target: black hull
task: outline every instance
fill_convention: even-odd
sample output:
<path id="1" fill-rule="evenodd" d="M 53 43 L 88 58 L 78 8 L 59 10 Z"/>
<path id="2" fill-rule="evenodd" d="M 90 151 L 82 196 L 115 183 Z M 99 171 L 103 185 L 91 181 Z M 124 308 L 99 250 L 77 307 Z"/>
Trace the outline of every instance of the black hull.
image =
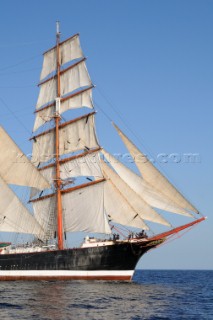
<path id="1" fill-rule="evenodd" d="M 137 263 L 144 253 L 155 246 L 151 244 L 148 247 L 138 243 L 122 242 L 124 243 L 115 243 L 112 245 L 84 248 L 69 249 L 27 253 L 9 254 L 0 254 L 0 280 L 33 280 L 78 279 L 93 279 L 116 280 L 130 280 L 132 276 Z"/>

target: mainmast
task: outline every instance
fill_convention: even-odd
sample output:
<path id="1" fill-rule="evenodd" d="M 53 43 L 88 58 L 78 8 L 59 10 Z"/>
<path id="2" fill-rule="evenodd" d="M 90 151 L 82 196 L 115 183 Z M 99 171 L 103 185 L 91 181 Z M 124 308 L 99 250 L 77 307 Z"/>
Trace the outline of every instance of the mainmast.
<path id="1" fill-rule="evenodd" d="M 56 25 L 56 43 L 57 49 L 56 47 L 57 59 L 57 97 L 55 100 L 55 154 L 55 160 L 56 178 L 55 185 L 56 189 L 57 207 L 57 212 L 58 244 L 58 249 L 61 250 L 63 249 L 63 224 L 62 209 L 61 184 L 60 171 L 59 150 L 59 133 L 60 111 L 60 95 L 61 97 L 60 88 L 60 52 L 59 48 L 60 40 L 60 36 L 59 23 L 57 20 Z"/>

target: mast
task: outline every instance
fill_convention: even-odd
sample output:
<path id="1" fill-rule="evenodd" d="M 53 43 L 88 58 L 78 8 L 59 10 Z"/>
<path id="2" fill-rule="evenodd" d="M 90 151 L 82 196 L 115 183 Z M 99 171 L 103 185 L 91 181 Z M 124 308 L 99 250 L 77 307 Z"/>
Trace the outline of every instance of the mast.
<path id="1" fill-rule="evenodd" d="M 36 117 L 33 132 L 50 121 L 54 120 L 54 127 L 48 130 L 41 129 L 41 132 L 32 137 L 33 142 L 32 161 L 36 166 L 42 166 L 41 173 L 54 188 L 54 192 L 50 195 L 48 191 L 44 198 L 37 190 L 32 190 L 31 199 L 34 215 L 43 227 L 45 240 L 53 239 L 55 229 L 57 234 L 57 245 L 59 250 L 64 249 L 64 232 L 82 231 L 104 233 L 112 233 L 104 208 L 104 183 L 100 160 L 100 146 L 96 135 L 94 118 L 95 114 L 92 93 L 93 84 L 88 73 L 83 52 L 81 48 L 78 33 L 62 42 L 60 36 L 59 23 L 57 23 L 56 38 L 55 46 L 44 53 L 43 63 L 39 85 L 40 89 L 36 107 Z M 69 110 L 85 107 L 94 110 L 89 113 L 65 122 L 61 125 L 61 114 Z M 74 189 L 67 186 L 74 182 Z M 78 177 L 87 182 L 82 184 Z M 68 68 L 61 69 L 69 62 Z M 73 152 L 78 154 L 70 156 Z M 47 164 L 51 159 L 51 165 Z"/>
<path id="2" fill-rule="evenodd" d="M 63 226 L 62 207 L 61 186 L 60 170 L 59 151 L 59 133 L 60 111 L 60 94 L 61 96 L 60 89 L 60 54 L 59 50 L 60 38 L 59 21 L 57 21 L 56 24 L 56 41 L 57 51 L 56 49 L 57 55 L 57 97 L 55 100 L 55 154 L 55 160 L 56 178 L 55 185 L 56 189 L 57 207 L 57 225 L 58 231 L 57 229 L 58 239 L 58 249 L 61 250 L 63 249 Z"/>

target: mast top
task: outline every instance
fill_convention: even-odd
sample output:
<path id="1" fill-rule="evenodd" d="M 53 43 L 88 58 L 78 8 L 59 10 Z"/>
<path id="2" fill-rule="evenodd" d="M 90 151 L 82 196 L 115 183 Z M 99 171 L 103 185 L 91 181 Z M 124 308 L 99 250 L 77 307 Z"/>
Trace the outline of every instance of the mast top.
<path id="1" fill-rule="evenodd" d="M 60 21 L 56 21 L 56 35 L 58 39 L 60 36 Z"/>

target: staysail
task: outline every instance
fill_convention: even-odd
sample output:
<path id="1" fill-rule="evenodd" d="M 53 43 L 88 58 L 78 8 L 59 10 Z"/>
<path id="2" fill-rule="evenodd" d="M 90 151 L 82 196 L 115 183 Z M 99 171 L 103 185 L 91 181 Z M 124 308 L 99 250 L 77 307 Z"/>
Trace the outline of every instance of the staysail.
<path id="1" fill-rule="evenodd" d="M 143 220 L 130 204 L 125 197 L 124 197 L 110 180 L 108 180 L 104 187 L 104 191 L 105 197 L 104 202 L 106 211 L 109 217 L 114 221 L 120 224 L 127 226 L 131 226 L 137 228 L 141 228 L 145 230 L 149 230 L 149 228 Z"/>
<path id="2" fill-rule="evenodd" d="M 147 203 L 152 207 L 158 208 L 172 213 L 180 214 L 191 217 L 193 216 L 186 210 L 182 208 L 177 205 L 163 194 L 157 191 L 142 178 L 123 164 L 117 159 L 103 149 L 102 152 L 106 159 L 115 170 L 120 177 Z"/>
<path id="3" fill-rule="evenodd" d="M 38 238 L 42 239 L 44 235 L 44 231 L 42 227 L 36 219 L 23 204 L 14 192 L 7 184 L 32 187 L 42 190 L 51 187 L 48 182 L 38 170 L 23 153 L 4 129 L 0 126 L 0 147 L 1 151 L 0 156 L 0 231 L 5 232 L 16 232 L 36 235 Z"/>
<path id="4" fill-rule="evenodd" d="M 141 197 L 126 183 L 121 179 L 119 175 L 114 172 L 106 163 L 102 161 L 102 168 L 104 173 L 108 179 L 110 179 L 113 184 L 119 191 L 123 196 L 129 204 L 135 211 L 141 219 L 147 220 L 152 222 L 159 223 L 163 225 L 170 226 L 170 223 L 169 223 L 160 215 L 145 202 L 142 197 Z"/>
<path id="5" fill-rule="evenodd" d="M 43 238 L 44 231 L 40 224 L 36 220 L 30 213 L 26 207 L 22 203 L 15 194 L 10 188 L 4 180 L 0 176 L 0 232 L 15 232 L 31 234 L 35 235 L 39 238 Z"/>
<path id="6" fill-rule="evenodd" d="M 0 175 L 6 183 L 24 186 L 34 187 L 40 190 L 51 187 L 47 181 L 33 165 L 27 157 L 23 153 L 7 133 L 1 126 L 0 128 Z"/>
<path id="7" fill-rule="evenodd" d="M 162 193 L 172 201 L 182 208 L 198 213 L 198 210 L 187 200 L 183 196 L 167 179 L 147 158 L 127 137 L 116 125 L 114 125 L 117 131 L 130 153 L 135 161 L 135 163 L 139 170 L 144 180 L 148 182 L 151 186 L 159 192 Z M 142 161 L 139 160 L 137 161 L 138 158 L 143 159 Z"/>

